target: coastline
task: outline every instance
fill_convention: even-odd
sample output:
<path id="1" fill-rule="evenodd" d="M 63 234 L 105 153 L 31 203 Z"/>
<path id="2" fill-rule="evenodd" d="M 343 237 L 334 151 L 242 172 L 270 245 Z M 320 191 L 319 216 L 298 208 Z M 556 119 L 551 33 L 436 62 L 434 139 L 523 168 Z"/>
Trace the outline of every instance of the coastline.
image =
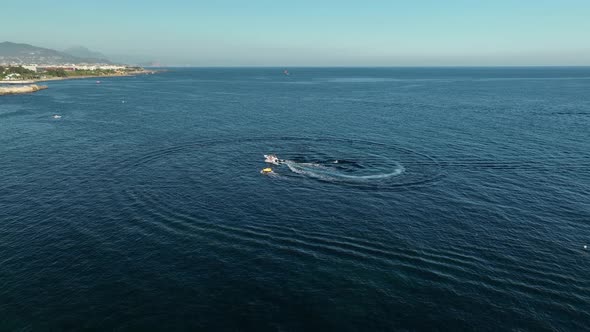
<path id="1" fill-rule="evenodd" d="M 58 81 L 63 80 L 80 79 L 97 78 L 120 77 L 130 77 L 139 75 L 154 74 L 158 72 L 154 70 L 142 70 L 140 71 L 135 71 L 122 74 L 102 75 L 88 75 L 80 76 L 58 77 L 54 77 L 38 79 L 24 80 L 0 80 L 0 85 L 5 84 L 14 85 L 25 84 L 32 84 L 41 82 Z"/>

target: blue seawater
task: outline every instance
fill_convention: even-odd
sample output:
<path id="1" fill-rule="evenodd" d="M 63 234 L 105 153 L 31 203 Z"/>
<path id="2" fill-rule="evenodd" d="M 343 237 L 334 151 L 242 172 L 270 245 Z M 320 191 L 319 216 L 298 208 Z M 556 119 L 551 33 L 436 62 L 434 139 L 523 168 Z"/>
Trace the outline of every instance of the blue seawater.
<path id="1" fill-rule="evenodd" d="M 33 331 L 149 331 L 312 331 L 459 330 L 578 331 L 590 328 L 590 248 L 590 196 L 590 68 L 289 68 L 290 76 L 280 68 L 177 69 L 156 74 L 132 77 L 49 82 L 49 89 L 34 94 L 0 97 L 0 330 Z M 263 176 L 263 155 L 271 153 L 286 161 Z"/>

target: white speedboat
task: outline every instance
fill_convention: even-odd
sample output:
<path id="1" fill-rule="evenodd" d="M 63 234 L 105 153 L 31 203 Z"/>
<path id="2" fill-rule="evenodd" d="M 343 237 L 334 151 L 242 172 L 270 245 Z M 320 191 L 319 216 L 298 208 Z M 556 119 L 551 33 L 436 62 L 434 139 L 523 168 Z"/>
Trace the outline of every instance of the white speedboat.
<path id="1" fill-rule="evenodd" d="M 60 115 L 56 114 L 52 116 L 54 119 L 60 119 L 63 117 Z"/>
<path id="2" fill-rule="evenodd" d="M 265 159 L 265 162 L 268 163 L 276 165 L 278 165 L 280 161 L 276 155 L 270 154 L 268 155 L 264 155 Z"/>

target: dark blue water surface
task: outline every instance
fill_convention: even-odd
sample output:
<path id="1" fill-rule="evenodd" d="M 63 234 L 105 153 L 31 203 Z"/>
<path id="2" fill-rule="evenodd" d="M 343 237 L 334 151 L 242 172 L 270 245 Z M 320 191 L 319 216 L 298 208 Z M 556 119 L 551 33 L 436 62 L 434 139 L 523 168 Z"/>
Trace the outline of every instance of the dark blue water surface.
<path id="1" fill-rule="evenodd" d="M 362 69 L 290 68 L 287 76 L 280 67 L 244 69 L 180 69 L 137 77 L 49 82 L 49 89 L 31 95 L 0 96 L 0 330 L 39 331 L 118 330 L 342 331 L 417 330 L 585 330 L 590 325 L 590 248 L 590 196 L 590 68 L 382 68 Z M 266 153 L 274 153 L 287 162 L 274 167 L 274 174 L 260 175 Z"/>

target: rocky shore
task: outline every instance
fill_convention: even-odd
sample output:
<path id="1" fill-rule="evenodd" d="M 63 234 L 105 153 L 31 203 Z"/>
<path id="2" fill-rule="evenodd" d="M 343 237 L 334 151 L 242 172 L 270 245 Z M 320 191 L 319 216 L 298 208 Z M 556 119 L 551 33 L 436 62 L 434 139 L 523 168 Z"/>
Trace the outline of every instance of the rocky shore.
<path id="1" fill-rule="evenodd" d="M 47 86 L 39 85 L 31 84 L 33 85 L 17 86 L 12 86 L 4 87 L 0 86 L 0 96 L 4 95 L 17 94 L 33 93 L 44 89 L 47 89 Z"/>

